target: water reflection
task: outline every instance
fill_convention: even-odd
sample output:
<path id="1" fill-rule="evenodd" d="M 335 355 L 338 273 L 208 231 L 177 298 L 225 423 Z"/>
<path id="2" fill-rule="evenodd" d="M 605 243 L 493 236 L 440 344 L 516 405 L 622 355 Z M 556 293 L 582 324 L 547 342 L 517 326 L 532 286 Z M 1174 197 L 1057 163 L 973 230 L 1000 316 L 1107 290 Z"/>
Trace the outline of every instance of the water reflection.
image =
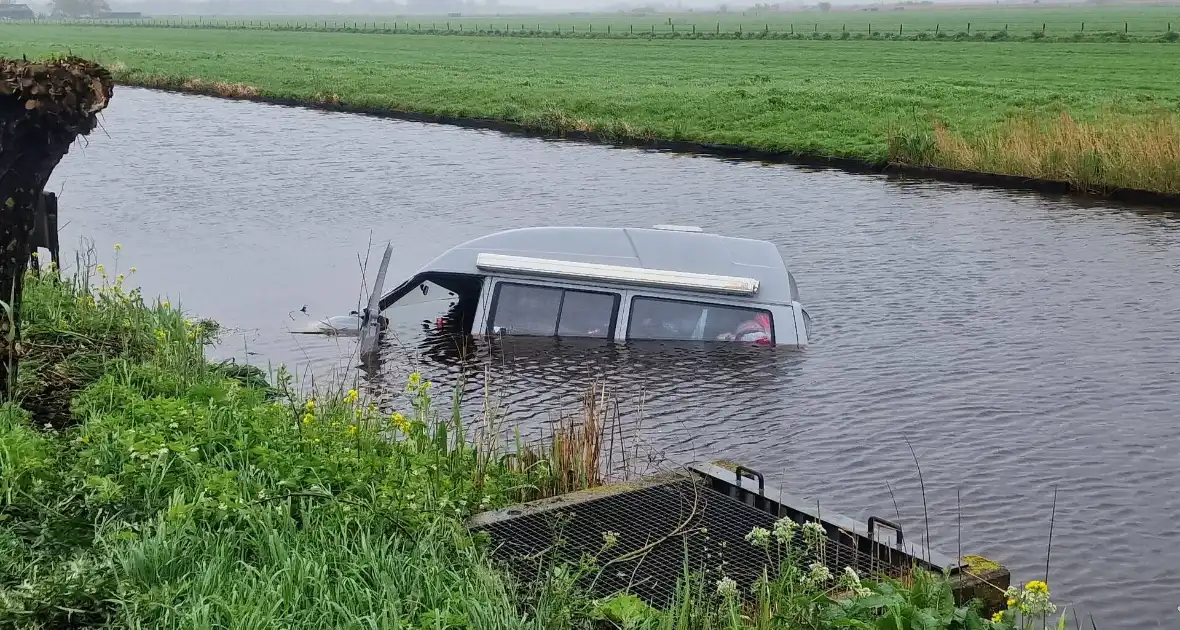
<path id="1" fill-rule="evenodd" d="M 394 367 L 370 375 L 376 392 L 402 388 L 408 366 L 414 366 L 446 390 L 461 385 L 471 406 L 479 406 L 489 382 L 516 423 L 527 432 L 539 427 L 597 381 L 606 387 L 630 424 L 641 424 L 645 408 L 660 408 L 659 424 L 650 428 L 670 435 L 669 448 L 690 444 L 693 433 L 726 422 L 758 421 L 766 411 L 760 401 L 769 396 L 780 396 L 805 361 L 806 351 L 738 343 L 634 342 L 624 345 L 601 340 L 518 337 L 484 339 L 431 328 L 410 346 L 385 340 L 381 364 Z M 682 411 L 670 414 L 665 410 L 669 402 Z"/>

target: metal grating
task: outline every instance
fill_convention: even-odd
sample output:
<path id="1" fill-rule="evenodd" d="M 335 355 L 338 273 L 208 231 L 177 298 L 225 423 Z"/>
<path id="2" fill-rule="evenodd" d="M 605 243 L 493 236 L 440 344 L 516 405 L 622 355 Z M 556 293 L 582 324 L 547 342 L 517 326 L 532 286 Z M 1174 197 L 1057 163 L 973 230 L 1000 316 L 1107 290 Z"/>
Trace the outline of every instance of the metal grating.
<path id="1" fill-rule="evenodd" d="M 503 517 L 489 518 L 473 524 L 472 530 L 487 532 L 493 543 L 493 559 L 504 563 L 517 579 L 530 584 L 556 563 L 578 563 L 584 554 L 596 555 L 598 570 L 590 571 L 581 584 L 598 597 L 625 590 L 656 606 L 671 605 L 678 581 L 687 571 L 701 577 L 710 586 L 723 577 L 733 578 L 748 597 L 751 585 L 766 571 L 772 578 L 778 573 L 778 561 L 772 544 L 770 556 L 744 539 L 754 526 L 772 530 L 776 516 L 712 489 L 696 476 L 682 476 L 668 481 L 588 498 L 554 503 L 541 510 L 508 510 Z M 858 549 L 855 536 L 849 536 L 849 545 L 829 535 L 823 559 L 833 576 L 830 588 L 846 566 L 853 566 L 861 576 L 886 574 L 898 578 L 910 559 L 906 554 L 895 554 L 897 562 L 882 560 L 879 554 L 866 554 Z M 604 550 L 604 532 L 615 532 L 618 543 Z M 807 549 L 801 532 L 796 531 L 794 549 Z M 800 561 L 804 567 L 820 559 L 805 553 Z"/>

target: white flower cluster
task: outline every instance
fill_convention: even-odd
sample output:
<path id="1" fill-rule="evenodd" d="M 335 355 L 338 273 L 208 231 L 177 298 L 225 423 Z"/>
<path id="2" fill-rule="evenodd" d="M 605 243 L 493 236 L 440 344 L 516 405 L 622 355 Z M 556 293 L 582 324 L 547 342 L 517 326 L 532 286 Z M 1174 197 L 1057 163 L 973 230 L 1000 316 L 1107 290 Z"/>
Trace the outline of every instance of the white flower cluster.
<path id="1" fill-rule="evenodd" d="M 867 597 L 873 594 L 872 590 L 866 587 L 861 584 L 860 577 L 854 569 L 850 566 L 846 566 L 841 580 L 841 584 L 852 592 L 854 597 L 859 598 Z"/>
<path id="2" fill-rule="evenodd" d="M 716 582 L 717 594 L 727 599 L 731 599 L 736 597 L 738 593 L 738 585 L 734 579 L 727 577 L 723 577 Z"/>
<path id="3" fill-rule="evenodd" d="M 774 536 L 781 545 L 789 545 L 793 537 L 799 526 L 796 522 L 788 517 L 784 517 L 775 522 L 773 529 Z"/>
<path id="4" fill-rule="evenodd" d="M 770 535 L 770 531 L 760 527 L 755 527 L 745 536 L 745 540 L 755 547 L 766 549 L 769 547 Z"/>
<path id="5" fill-rule="evenodd" d="M 812 585 L 817 586 L 821 585 L 831 579 L 831 572 L 823 563 L 817 562 L 812 562 L 809 567 L 809 572 L 806 579 Z"/>
<path id="6" fill-rule="evenodd" d="M 827 538 L 826 531 L 822 525 L 816 521 L 811 521 L 802 526 L 803 535 L 806 543 L 809 548 L 815 550 L 822 548 Z"/>

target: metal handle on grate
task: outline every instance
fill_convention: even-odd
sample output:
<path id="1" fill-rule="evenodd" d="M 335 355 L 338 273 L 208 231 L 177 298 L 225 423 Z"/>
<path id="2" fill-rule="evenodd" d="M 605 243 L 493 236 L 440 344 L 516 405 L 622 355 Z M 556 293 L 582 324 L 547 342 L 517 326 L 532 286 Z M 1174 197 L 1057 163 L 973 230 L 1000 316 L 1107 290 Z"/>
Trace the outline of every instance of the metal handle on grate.
<path id="1" fill-rule="evenodd" d="M 896 534 L 896 545 L 902 546 L 904 538 L 902 528 L 898 525 L 890 521 L 873 516 L 868 517 L 867 525 L 869 536 L 872 540 L 875 526 L 878 525 L 895 530 Z"/>
<path id="2" fill-rule="evenodd" d="M 735 470 L 736 480 L 736 485 L 740 488 L 742 488 L 742 477 L 748 477 L 757 481 L 759 494 L 764 494 L 764 489 L 765 485 L 763 475 L 760 473 L 754 470 L 740 466 L 736 466 Z"/>

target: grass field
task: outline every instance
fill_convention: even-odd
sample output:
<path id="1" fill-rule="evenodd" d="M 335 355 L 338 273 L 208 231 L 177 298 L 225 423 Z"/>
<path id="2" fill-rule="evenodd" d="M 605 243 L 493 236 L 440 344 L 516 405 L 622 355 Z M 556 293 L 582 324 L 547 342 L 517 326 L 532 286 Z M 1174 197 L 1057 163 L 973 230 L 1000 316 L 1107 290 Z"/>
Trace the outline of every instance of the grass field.
<path id="1" fill-rule="evenodd" d="M 1067 181 L 1082 189 L 1130 188 L 1180 193 L 1180 88 L 1170 77 L 1180 76 L 1180 45 L 1158 43 L 1067 44 L 1020 42 L 966 42 L 565 39 L 432 36 L 399 37 L 337 33 L 4 25 L 0 27 L 0 55 L 34 55 L 70 51 L 108 63 L 122 82 L 243 96 L 257 95 L 409 112 L 513 121 L 543 132 L 590 131 L 609 137 L 650 138 L 741 145 L 767 150 L 937 166 Z"/>
<path id="2" fill-rule="evenodd" d="M 878 10 L 855 10 L 768 12 L 751 11 L 729 12 L 510 15 L 451 17 L 436 15 L 279 16 L 152 16 L 140 24 L 219 27 L 382 30 L 410 31 L 519 32 L 594 34 L 601 35 L 723 33 L 745 32 L 796 33 L 894 33 L 899 34 L 944 32 L 950 34 L 965 32 L 990 34 L 1006 30 L 1015 37 L 1040 32 L 1049 37 L 1071 36 L 1082 33 L 1125 33 L 1133 37 L 1154 36 L 1180 29 L 1180 6 L 1042 7 L 1034 5 L 985 7 L 939 8 L 911 5 L 900 11 L 894 6 L 883 6 Z"/>

